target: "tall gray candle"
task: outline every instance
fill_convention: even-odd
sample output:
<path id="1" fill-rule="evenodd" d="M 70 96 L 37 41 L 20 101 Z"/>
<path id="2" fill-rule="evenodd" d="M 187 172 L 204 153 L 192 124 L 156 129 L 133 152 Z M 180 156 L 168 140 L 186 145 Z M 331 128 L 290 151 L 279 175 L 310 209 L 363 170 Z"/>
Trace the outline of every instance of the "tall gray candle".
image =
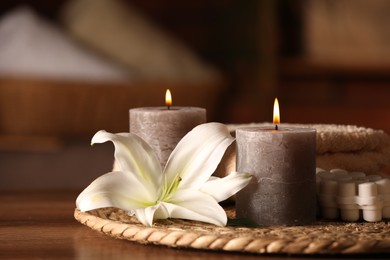
<path id="1" fill-rule="evenodd" d="M 236 194 L 236 214 L 238 218 L 247 218 L 260 225 L 268 226 L 277 225 L 304 225 L 314 222 L 316 218 L 316 166 L 315 162 L 316 148 L 316 130 L 308 128 L 289 128 L 277 127 L 273 128 L 248 127 L 236 129 L 237 159 L 237 171 L 251 173 L 253 177 L 249 185 Z"/>
<path id="2" fill-rule="evenodd" d="M 186 134 L 196 126 L 200 124 L 206 123 L 206 109 L 195 107 L 168 107 L 146 107 L 130 109 L 129 111 L 130 125 L 130 132 L 136 134 L 142 138 L 154 149 L 158 156 L 162 167 L 164 167 L 169 156 L 176 145 Z"/>

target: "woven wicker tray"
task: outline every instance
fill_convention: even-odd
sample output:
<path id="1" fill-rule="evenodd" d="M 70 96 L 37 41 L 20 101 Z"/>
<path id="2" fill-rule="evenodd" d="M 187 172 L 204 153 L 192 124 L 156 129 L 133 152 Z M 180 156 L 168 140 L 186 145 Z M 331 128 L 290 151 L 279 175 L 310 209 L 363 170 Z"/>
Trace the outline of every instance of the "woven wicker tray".
<path id="1" fill-rule="evenodd" d="M 265 254 L 343 254 L 390 253 L 390 223 L 384 221 L 375 223 L 360 222 L 356 223 L 332 222 L 318 222 L 309 226 L 252 228 L 232 226 L 220 227 L 199 222 L 175 219 L 159 220 L 151 227 L 146 227 L 139 223 L 135 217 L 130 217 L 123 211 L 112 207 L 86 212 L 81 212 L 76 209 L 74 215 L 78 221 L 97 231 L 118 239 L 124 239 L 144 244 L 154 244 L 180 248 L 188 248 L 208 250 L 231 251 L 246 253 Z M 225 209 L 229 218 L 234 218 L 234 209 Z"/>

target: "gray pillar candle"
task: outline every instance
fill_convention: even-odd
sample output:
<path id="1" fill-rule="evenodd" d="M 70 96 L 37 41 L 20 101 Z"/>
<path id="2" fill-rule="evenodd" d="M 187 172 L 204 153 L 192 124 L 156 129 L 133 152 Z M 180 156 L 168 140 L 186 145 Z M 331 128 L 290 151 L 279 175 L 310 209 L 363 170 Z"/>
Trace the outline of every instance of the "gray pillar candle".
<path id="1" fill-rule="evenodd" d="M 237 218 L 247 218 L 263 226 L 282 225 L 292 226 L 308 224 L 314 222 L 316 218 L 316 166 L 315 161 L 316 149 L 316 130 L 308 128 L 281 128 L 277 130 L 254 127 L 236 129 L 237 157 L 237 171 L 251 173 L 253 177 L 249 185 L 236 194 L 236 210 Z"/>
<path id="2" fill-rule="evenodd" d="M 186 134 L 196 126 L 200 124 L 206 123 L 206 109 L 195 107 L 168 107 L 144 107 L 142 108 L 138 108 L 130 109 L 129 113 L 130 121 L 130 132 L 136 134 L 145 140 L 156 152 L 160 160 L 162 168 L 164 167 L 169 156 L 176 145 Z"/>

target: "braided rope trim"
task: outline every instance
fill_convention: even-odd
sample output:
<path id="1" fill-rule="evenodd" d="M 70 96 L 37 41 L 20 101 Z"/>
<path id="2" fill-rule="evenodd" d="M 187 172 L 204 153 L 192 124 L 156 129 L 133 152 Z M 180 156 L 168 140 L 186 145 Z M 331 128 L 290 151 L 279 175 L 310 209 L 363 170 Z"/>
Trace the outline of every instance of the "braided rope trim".
<path id="1" fill-rule="evenodd" d="M 159 220 L 151 227 L 146 227 L 139 223 L 135 217 L 129 216 L 124 211 L 114 208 L 106 208 L 85 212 L 81 212 L 75 208 L 74 216 L 79 222 L 91 228 L 114 238 L 135 241 L 142 244 L 155 244 L 171 247 L 223 251 L 229 251 L 260 254 L 340 254 L 373 253 L 390 253 L 390 223 L 384 221 L 375 223 L 360 222 L 356 223 L 332 222 L 319 222 L 308 226 L 251 228 L 226 226 L 228 227 L 220 227 L 195 221 L 191 221 L 176 219 Z M 231 210 L 227 210 L 228 217 L 235 215 Z"/>

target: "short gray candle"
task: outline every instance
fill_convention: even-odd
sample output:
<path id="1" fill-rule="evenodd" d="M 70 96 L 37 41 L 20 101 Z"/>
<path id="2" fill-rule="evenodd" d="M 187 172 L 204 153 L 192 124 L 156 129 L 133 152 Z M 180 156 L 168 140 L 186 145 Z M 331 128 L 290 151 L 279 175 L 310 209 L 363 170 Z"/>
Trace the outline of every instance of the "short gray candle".
<path id="1" fill-rule="evenodd" d="M 237 157 L 237 171 L 252 173 L 254 177 L 248 186 L 236 194 L 236 210 L 237 218 L 247 218 L 263 226 L 282 225 L 292 226 L 309 224 L 316 220 L 316 150 L 316 130 L 308 128 L 281 128 L 277 130 L 254 127 L 236 129 Z"/>
<path id="2" fill-rule="evenodd" d="M 191 130 L 196 126 L 200 124 L 206 123 L 206 109 L 195 107 L 168 107 L 144 107 L 138 108 L 130 109 L 129 113 L 130 121 L 130 132 L 136 134 L 142 138 L 154 149 L 158 156 L 162 167 L 164 167 L 172 151 L 180 140 Z"/>

